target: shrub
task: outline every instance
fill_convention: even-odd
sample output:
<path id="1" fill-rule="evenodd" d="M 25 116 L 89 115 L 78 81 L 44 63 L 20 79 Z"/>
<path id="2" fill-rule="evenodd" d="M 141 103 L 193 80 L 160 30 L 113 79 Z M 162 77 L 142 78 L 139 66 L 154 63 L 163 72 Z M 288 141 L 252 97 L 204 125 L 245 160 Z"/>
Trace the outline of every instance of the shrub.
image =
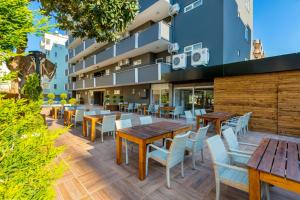
<path id="1" fill-rule="evenodd" d="M 3 99 L 0 95 L 0 199 L 54 199 L 55 193 L 53 186 L 55 180 L 61 176 L 65 167 L 62 163 L 57 160 L 54 163 L 54 159 L 63 151 L 63 147 L 55 147 L 54 142 L 57 137 L 66 130 L 61 130 L 49 131 L 45 125 L 43 117 L 40 115 L 41 107 L 41 102 L 36 102 L 23 99 L 16 100 L 14 99 Z"/>
<path id="2" fill-rule="evenodd" d="M 55 102 L 54 101 L 53 99 L 49 99 L 48 102 L 49 105 L 51 105 Z"/>
<path id="3" fill-rule="evenodd" d="M 69 96 L 65 93 L 61 93 L 60 96 L 60 97 L 62 100 L 66 100 L 68 97 Z"/>
<path id="4" fill-rule="evenodd" d="M 77 100 L 75 98 L 71 98 L 70 100 L 69 98 L 69 104 L 74 105 L 78 104 L 77 103 Z"/>
<path id="5" fill-rule="evenodd" d="M 63 99 L 59 101 L 61 102 L 60 103 L 63 105 L 67 103 L 68 102 L 64 99 Z"/>
<path id="6" fill-rule="evenodd" d="M 50 93 L 47 95 L 48 99 L 50 99 L 54 100 L 55 98 L 55 94 L 54 93 Z"/>
<path id="7" fill-rule="evenodd" d="M 124 97 L 122 96 L 118 97 L 120 98 L 120 103 L 124 103 Z"/>
<path id="8" fill-rule="evenodd" d="M 40 85 L 40 76 L 35 73 L 30 75 L 29 75 L 22 89 L 22 92 L 26 98 L 36 101 L 40 99 L 41 97 L 41 95 L 42 89 Z"/>

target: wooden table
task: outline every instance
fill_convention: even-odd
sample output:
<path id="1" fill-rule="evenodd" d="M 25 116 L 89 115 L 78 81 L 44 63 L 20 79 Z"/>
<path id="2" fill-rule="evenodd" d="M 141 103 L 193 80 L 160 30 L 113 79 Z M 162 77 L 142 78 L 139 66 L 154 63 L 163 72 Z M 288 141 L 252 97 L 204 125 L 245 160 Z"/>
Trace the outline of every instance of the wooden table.
<path id="1" fill-rule="evenodd" d="M 230 113 L 224 112 L 211 112 L 213 113 L 209 113 L 202 115 L 196 115 L 197 131 L 200 127 L 200 122 L 202 118 L 205 127 L 207 125 L 209 121 L 213 121 L 215 124 L 215 129 L 216 133 L 221 134 L 221 124 L 222 122 L 227 120 L 236 115 Z"/>
<path id="2" fill-rule="evenodd" d="M 286 141 L 274 139 L 263 139 L 259 146 L 253 154 L 250 159 L 248 163 L 249 177 L 249 200 L 261 200 L 260 189 L 261 185 L 260 181 L 288 190 L 295 192 L 300 194 L 300 165 L 299 161 L 300 157 L 300 143 Z"/>
<path id="3" fill-rule="evenodd" d="M 64 113 L 64 125 L 70 126 L 71 124 L 71 120 L 73 115 L 75 115 L 76 110 L 74 109 L 70 110 L 65 110 Z"/>
<path id="4" fill-rule="evenodd" d="M 52 109 L 52 115 L 53 119 L 58 119 L 58 111 L 62 109 L 62 106 L 53 106 Z"/>
<path id="5" fill-rule="evenodd" d="M 175 107 L 169 106 L 162 106 L 164 107 L 159 107 L 158 111 L 158 115 L 160 118 L 161 114 L 161 110 L 162 111 L 164 112 L 164 116 L 167 118 L 169 116 L 170 112 L 175 110 Z"/>
<path id="6" fill-rule="evenodd" d="M 181 123 L 169 122 L 158 122 L 152 124 L 136 126 L 128 128 L 117 130 L 116 139 L 116 162 L 118 165 L 122 164 L 122 138 L 126 139 L 139 145 L 139 172 L 138 176 L 140 180 L 145 180 L 146 160 L 146 145 L 154 142 L 163 138 L 173 138 L 177 134 L 183 133 L 192 129 L 193 128 L 189 125 Z"/>
<path id="7" fill-rule="evenodd" d="M 87 115 L 83 117 L 83 136 L 86 137 L 87 135 L 87 121 L 90 121 L 90 129 L 91 141 L 94 142 L 96 135 L 96 123 L 99 122 L 101 123 L 103 119 L 104 116 L 115 115 L 116 115 L 116 119 L 120 119 L 121 113 L 122 112 L 113 112 L 108 114 L 92 115 Z"/>

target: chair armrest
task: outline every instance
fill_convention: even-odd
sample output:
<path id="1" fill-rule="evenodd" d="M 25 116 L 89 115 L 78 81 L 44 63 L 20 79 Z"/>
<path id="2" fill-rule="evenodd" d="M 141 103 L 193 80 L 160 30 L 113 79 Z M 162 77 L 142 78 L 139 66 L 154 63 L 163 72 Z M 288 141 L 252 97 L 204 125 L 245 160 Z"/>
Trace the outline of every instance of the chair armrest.
<path id="1" fill-rule="evenodd" d="M 213 163 L 217 166 L 224 167 L 229 169 L 233 169 L 239 171 L 248 173 L 248 170 L 240 167 L 235 166 L 222 163 L 217 162 Z"/>
<path id="2" fill-rule="evenodd" d="M 251 155 L 254 153 L 251 151 L 246 151 L 234 149 L 229 149 L 231 152 L 241 154 Z"/>
<path id="3" fill-rule="evenodd" d="M 249 143 L 239 142 L 239 144 L 248 146 L 257 147 L 260 145 L 254 144 Z"/>
<path id="4" fill-rule="evenodd" d="M 188 138 L 186 139 L 192 142 L 196 142 L 196 140 L 194 139 Z"/>
<path id="5" fill-rule="evenodd" d="M 246 155 L 232 152 L 228 152 L 229 155 L 240 157 L 248 158 L 252 157 L 250 155 Z"/>
<path id="6" fill-rule="evenodd" d="M 164 142 L 163 147 L 166 148 L 166 143 L 167 141 L 171 141 L 172 143 L 173 139 L 169 138 L 165 138 Z"/>
<path id="7" fill-rule="evenodd" d="M 154 148 L 155 149 L 163 152 L 167 154 L 171 153 L 165 149 L 164 149 L 152 144 L 149 144 L 147 147 L 147 153 L 151 152 L 150 151 L 150 147 Z"/>

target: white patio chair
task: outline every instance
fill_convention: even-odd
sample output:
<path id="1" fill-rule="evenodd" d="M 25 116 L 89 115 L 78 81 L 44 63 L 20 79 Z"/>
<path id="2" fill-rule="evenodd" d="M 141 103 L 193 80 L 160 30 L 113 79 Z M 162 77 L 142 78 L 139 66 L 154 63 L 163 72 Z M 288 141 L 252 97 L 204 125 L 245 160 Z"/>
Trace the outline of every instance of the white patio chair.
<path id="1" fill-rule="evenodd" d="M 135 103 L 133 107 L 133 111 L 135 112 L 136 111 L 137 112 L 139 107 L 142 105 L 139 103 Z"/>
<path id="2" fill-rule="evenodd" d="M 196 153 L 201 151 L 202 160 L 203 162 L 203 155 L 204 139 L 206 138 L 207 130 L 208 132 L 209 125 L 208 125 L 205 127 L 199 128 L 197 132 L 194 132 L 190 131 L 190 136 L 187 140 L 186 145 L 186 150 L 192 153 L 192 157 L 193 169 L 197 168 L 196 167 L 195 160 L 196 162 Z"/>
<path id="3" fill-rule="evenodd" d="M 222 133 L 224 137 L 225 141 L 229 148 L 229 151 L 244 154 L 250 155 L 255 151 L 246 151 L 241 149 L 240 146 L 241 145 L 243 145 L 253 147 L 258 147 L 258 145 L 254 144 L 239 142 L 238 141 L 237 137 L 234 132 L 232 128 L 228 128 L 228 129 L 222 131 Z"/>
<path id="4" fill-rule="evenodd" d="M 101 110 L 100 113 L 102 115 L 106 114 L 110 114 L 111 113 L 110 110 Z"/>
<path id="5" fill-rule="evenodd" d="M 148 175 L 148 168 L 149 158 L 150 158 L 160 163 L 165 166 L 166 166 L 166 171 L 167 187 L 170 188 L 170 169 L 174 167 L 176 165 L 180 163 L 181 163 L 181 176 L 184 177 L 184 161 L 185 145 L 188 137 L 190 133 L 188 132 L 182 135 L 176 135 L 173 140 L 168 138 L 165 139 L 164 147 L 162 148 L 152 144 L 147 145 L 146 166 L 146 175 Z M 166 149 L 166 142 L 167 140 L 172 141 L 172 143 L 169 150 Z M 154 149 L 156 149 L 152 151 L 150 151 L 150 147 Z"/>
<path id="6" fill-rule="evenodd" d="M 134 108 L 134 104 L 133 103 L 129 103 L 127 108 L 125 108 L 125 111 L 129 112 L 133 112 Z"/>
<path id="7" fill-rule="evenodd" d="M 116 120 L 115 122 L 117 130 L 125 128 L 129 128 L 132 127 L 131 119 L 128 119 L 124 120 Z M 128 143 L 126 139 L 123 139 L 123 140 L 125 144 L 125 150 L 126 154 L 125 161 L 127 165 L 129 163 L 128 156 Z"/>
<path id="8" fill-rule="evenodd" d="M 74 125 L 76 129 L 76 127 L 78 122 L 82 122 L 83 121 L 84 111 L 85 110 L 77 110 L 75 111 L 74 120 Z"/>
<path id="9" fill-rule="evenodd" d="M 100 115 L 103 110 L 98 108 L 99 109 L 94 109 L 92 110 L 96 112 L 96 115 Z"/>
<path id="10" fill-rule="evenodd" d="M 152 113 L 154 109 L 154 105 L 153 104 L 149 104 L 148 108 L 145 110 L 145 113 L 149 115 L 152 114 Z"/>
<path id="11" fill-rule="evenodd" d="M 194 124 L 195 117 L 193 116 L 191 111 L 184 111 L 186 120 L 187 125 L 188 124 Z"/>
<path id="12" fill-rule="evenodd" d="M 140 123 L 141 125 L 152 124 L 153 123 L 152 118 L 151 116 L 145 116 L 138 118 L 140 119 Z"/>
<path id="13" fill-rule="evenodd" d="M 179 119 L 182 112 L 183 107 L 181 106 L 175 106 L 175 107 L 174 111 L 171 111 L 170 114 L 172 115 L 173 119 L 176 119 L 176 115 L 178 118 Z"/>
<path id="14" fill-rule="evenodd" d="M 229 121 L 231 120 L 223 122 L 221 126 L 222 131 L 228 129 L 228 128 L 232 128 L 234 131 L 234 132 L 236 135 L 244 133 L 243 132 L 243 126 L 245 118 L 245 116 L 241 116 L 235 121 Z"/>
<path id="15" fill-rule="evenodd" d="M 196 117 L 198 114 L 198 116 L 201 115 L 199 116 L 203 115 L 201 113 L 201 109 L 196 109 L 195 112 Z"/>
<path id="16" fill-rule="evenodd" d="M 220 136 L 216 135 L 206 140 L 209 149 L 213 164 L 215 174 L 216 190 L 216 200 L 220 200 L 220 183 L 239 189 L 246 192 L 249 192 L 248 171 L 247 169 L 233 165 L 234 161 L 232 161 L 232 157 L 239 157 L 250 158 L 250 156 L 235 153 L 231 153 L 227 152 L 223 143 Z M 265 190 L 267 199 L 269 199 L 269 192 L 268 185 L 263 184 L 263 189 Z"/>
<path id="17" fill-rule="evenodd" d="M 205 115 L 207 113 L 205 109 L 200 109 L 201 115 Z"/>
<path id="18" fill-rule="evenodd" d="M 161 116 L 161 114 L 161 113 L 159 113 L 159 108 L 160 106 L 156 104 L 155 106 L 154 104 L 154 110 L 153 108 L 152 114 L 153 114 L 158 117 L 162 117 Z M 159 114 L 160 114 L 160 115 L 158 116 L 157 115 Z"/>
<path id="19" fill-rule="evenodd" d="M 132 119 L 133 115 L 132 113 L 122 113 L 120 117 L 120 120 Z"/>
<path id="20" fill-rule="evenodd" d="M 97 125 L 96 129 L 100 131 L 101 133 L 101 141 L 103 144 L 103 137 L 104 133 L 112 133 L 114 140 L 115 138 L 115 127 L 116 115 L 107 115 L 109 116 L 104 116 L 102 122 L 103 123 L 97 123 Z"/>

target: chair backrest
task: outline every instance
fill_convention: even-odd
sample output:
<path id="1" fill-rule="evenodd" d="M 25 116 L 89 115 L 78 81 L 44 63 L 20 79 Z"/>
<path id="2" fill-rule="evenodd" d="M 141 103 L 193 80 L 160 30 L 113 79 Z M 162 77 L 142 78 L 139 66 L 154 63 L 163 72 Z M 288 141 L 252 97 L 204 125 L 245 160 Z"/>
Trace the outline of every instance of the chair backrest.
<path id="1" fill-rule="evenodd" d="M 102 123 L 102 127 L 101 131 L 104 132 L 110 132 L 115 131 L 115 127 L 116 115 L 107 115 L 109 116 L 104 116 L 103 119 Z"/>
<path id="2" fill-rule="evenodd" d="M 230 160 L 229 156 L 228 155 L 227 151 L 221 138 L 220 135 L 216 135 L 212 137 L 211 137 L 206 140 L 208 147 L 209 150 L 211 155 L 212 160 L 214 163 L 217 162 L 227 164 L 229 164 Z"/>
<path id="3" fill-rule="evenodd" d="M 156 105 L 158 104 L 154 105 L 154 111 L 157 112 L 160 106 L 161 105 Z"/>
<path id="4" fill-rule="evenodd" d="M 247 114 L 246 112 L 246 117 L 245 124 L 248 125 L 252 114 L 252 112 L 248 112 Z"/>
<path id="5" fill-rule="evenodd" d="M 242 130 L 245 119 L 245 116 L 240 116 L 237 122 L 237 124 L 235 128 L 235 134 L 236 134 Z"/>
<path id="6" fill-rule="evenodd" d="M 132 110 L 134 108 L 134 104 L 133 103 L 129 103 L 128 106 L 128 108 L 126 109 Z"/>
<path id="7" fill-rule="evenodd" d="M 192 112 L 190 111 L 183 111 L 185 112 L 185 116 L 188 120 L 189 119 L 193 118 Z"/>
<path id="8" fill-rule="evenodd" d="M 131 119 L 127 119 L 123 120 L 116 120 L 115 122 L 117 130 L 125 128 L 129 128 L 132 127 Z"/>
<path id="9" fill-rule="evenodd" d="M 185 148 L 187 139 L 190 133 L 191 132 L 187 132 L 187 133 L 180 135 L 176 135 L 173 139 L 173 141 L 170 147 L 169 152 L 170 152 L 167 159 L 167 164 L 170 168 L 176 165 L 184 160 Z"/>
<path id="10" fill-rule="evenodd" d="M 79 122 L 82 121 L 83 121 L 84 111 L 85 110 L 76 110 L 75 113 L 75 121 Z"/>
<path id="11" fill-rule="evenodd" d="M 200 109 L 201 115 L 203 115 L 207 113 L 205 109 Z"/>
<path id="12" fill-rule="evenodd" d="M 205 127 L 199 128 L 197 132 L 196 132 L 194 137 L 193 138 L 195 141 L 196 139 L 195 145 L 194 147 L 196 151 L 202 150 L 204 145 L 204 141 L 206 137 L 207 132 L 209 128 L 209 125 L 208 125 Z"/>
<path id="13" fill-rule="evenodd" d="M 95 111 L 97 115 L 100 115 L 102 110 L 100 109 L 93 109 L 93 111 Z"/>
<path id="14" fill-rule="evenodd" d="M 100 113 L 100 114 L 104 115 L 102 114 L 110 114 L 111 113 L 110 110 L 101 110 Z"/>
<path id="15" fill-rule="evenodd" d="M 180 115 L 182 111 L 182 106 L 175 106 L 174 113 L 176 115 Z"/>
<path id="16" fill-rule="evenodd" d="M 152 124 L 153 123 L 152 118 L 151 116 L 142 116 L 144 117 L 140 117 L 140 123 L 141 125 Z"/>
<path id="17" fill-rule="evenodd" d="M 127 113 L 122 113 L 120 117 L 120 120 L 131 119 L 132 119 L 132 113 L 129 113 L 125 114 Z"/>
<path id="18" fill-rule="evenodd" d="M 197 116 L 202 115 L 201 113 L 201 109 L 196 109 L 195 111 L 195 115 L 199 115 Z"/>
<path id="19" fill-rule="evenodd" d="M 135 103 L 134 105 L 134 109 L 138 109 L 141 105 L 140 103 Z"/>
<path id="20" fill-rule="evenodd" d="M 223 135 L 226 143 L 228 145 L 229 149 L 234 149 L 238 150 L 239 148 L 239 144 L 236 136 L 232 128 L 228 128 L 223 131 L 222 132 Z"/>
<path id="21" fill-rule="evenodd" d="M 84 116 L 89 115 L 96 115 L 96 112 L 94 111 L 85 111 L 84 114 Z"/>

